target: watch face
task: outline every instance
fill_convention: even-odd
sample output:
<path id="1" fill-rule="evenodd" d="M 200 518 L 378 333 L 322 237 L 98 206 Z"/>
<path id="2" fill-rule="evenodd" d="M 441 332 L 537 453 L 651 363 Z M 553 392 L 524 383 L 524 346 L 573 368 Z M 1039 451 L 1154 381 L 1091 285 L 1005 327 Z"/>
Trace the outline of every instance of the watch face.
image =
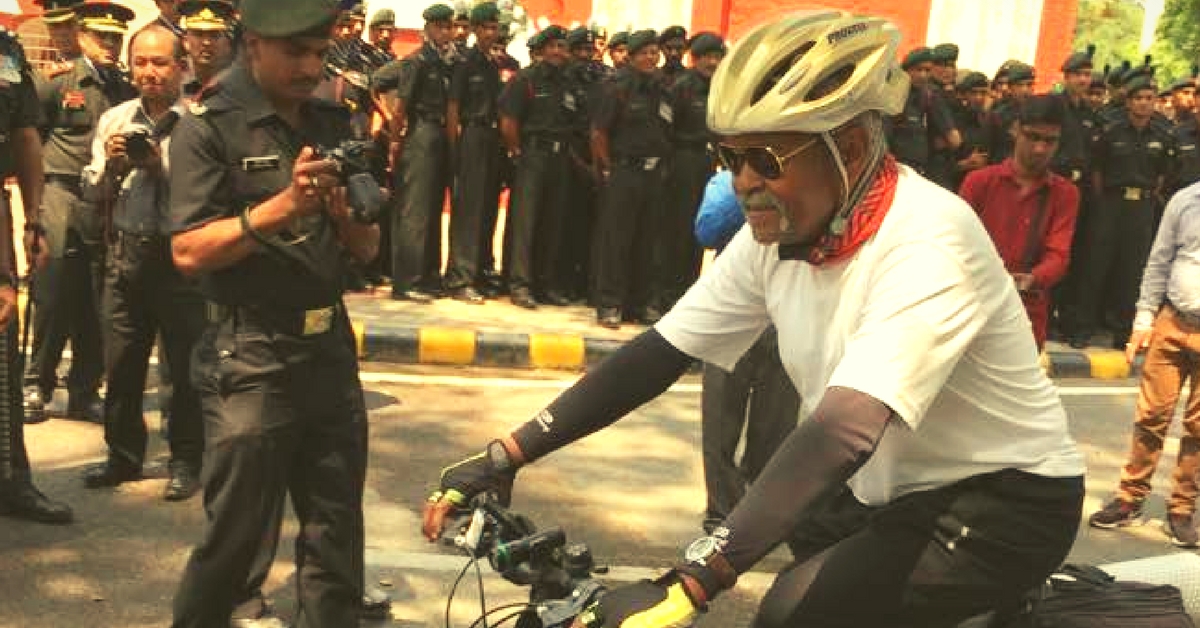
<path id="1" fill-rule="evenodd" d="M 709 536 L 696 539 L 689 545 L 685 552 L 685 561 L 702 563 L 707 560 L 710 556 L 718 551 L 719 546 L 719 542 L 716 538 Z"/>

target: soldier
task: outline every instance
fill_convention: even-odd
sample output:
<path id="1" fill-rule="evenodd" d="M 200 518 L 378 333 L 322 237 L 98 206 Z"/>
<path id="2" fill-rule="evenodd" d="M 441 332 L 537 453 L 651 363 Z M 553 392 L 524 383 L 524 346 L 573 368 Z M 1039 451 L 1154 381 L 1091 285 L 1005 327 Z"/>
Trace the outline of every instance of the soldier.
<path id="1" fill-rule="evenodd" d="M 1105 104 L 1108 96 L 1106 80 L 1106 73 L 1093 71 L 1087 94 L 1087 103 L 1093 114 L 1098 114 Z"/>
<path id="2" fill-rule="evenodd" d="M 499 10 L 494 2 L 486 2 L 472 8 L 470 17 L 475 37 L 475 46 L 466 52 L 463 62 L 456 65 L 451 85 L 447 111 L 447 127 L 451 145 L 457 147 L 458 182 L 450 226 L 450 252 L 444 283 L 453 298 L 468 303 L 484 303 L 484 298 L 477 288 L 482 279 L 480 268 L 481 246 L 494 235 L 484 229 L 489 208 L 497 207 L 499 199 L 499 162 L 502 154 L 498 123 L 498 100 L 502 87 L 499 70 L 492 58 L 491 49 L 499 35 Z"/>
<path id="3" fill-rule="evenodd" d="M 957 149 L 961 142 L 948 107 L 944 101 L 936 97 L 928 83 L 932 68 L 932 51 L 925 46 L 909 51 L 902 64 L 902 68 L 909 74 L 911 85 L 903 113 L 885 120 L 885 128 L 891 150 L 899 161 L 913 168 L 924 175 L 928 175 L 933 142 L 936 138 Z"/>
<path id="4" fill-rule="evenodd" d="M 707 126 L 707 103 L 711 79 L 727 50 L 723 39 L 713 32 L 701 32 L 692 39 L 690 47 L 691 68 L 685 71 L 672 86 L 670 99 L 674 107 L 674 131 L 672 135 L 673 152 L 668 181 L 668 201 L 662 227 L 658 230 L 660 259 L 656 265 L 662 272 L 660 309 L 669 310 L 698 277 L 703 250 L 692 236 L 696 215 L 707 184 L 716 167 L 712 143 L 714 139 Z"/>
<path id="5" fill-rule="evenodd" d="M 594 36 L 594 51 L 592 60 L 602 64 L 604 60 L 607 48 L 608 34 L 607 28 L 600 26 L 593 26 L 590 29 Z"/>
<path id="6" fill-rule="evenodd" d="M 376 11 L 372 17 L 368 26 L 369 42 L 377 50 L 393 58 L 391 46 L 395 33 L 395 12 L 390 9 L 381 9 Z"/>
<path id="7" fill-rule="evenodd" d="M 355 626 L 361 613 L 363 586 L 363 494 L 367 425 L 353 337 L 343 300 L 344 252 L 360 260 L 371 259 L 378 244 L 378 226 L 357 223 L 346 205 L 346 191 L 332 161 L 315 158 L 313 146 L 333 147 L 352 137 L 348 111 L 311 94 L 321 77 L 336 9 L 332 0 L 243 0 L 245 58 L 217 83 L 215 94 L 202 103 L 192 105 L 175 128 L 170 147 L 171 232 L 174 263 L 187 276 L 198 276 L 209 324 L 193 355 L 194 376 L 205 413 L 205 491 L 207 522 L 204 537 L 189 559 L 175 599 L 173 627 L 187 628 L 227 627 L 252 570 L 262 561 L 263 544 L 276 545 L 288 492 L 300 524 L 296 553 L 300 626 Z"/>
<path id="8" fill-rule="evenodd" d="M 662 73 L 669 87 L 685 69 L 683 62 L 683 56 L 687 49 L 688 33 L 684 27 L 676 25 L 667 28 L 659 35 L 658 46 L 663 57 Z"/>
<path id="9" fill-rule="evenodd" d="M 44 10 L 42 17 L 43 23 L 46 27 L 50 42 L 56 54 L 56 61 L 60 62 L 72 60 L 82 55 L 82 50 L 79 43 L 79 25 L 75 9 L 84 0 L 41 0 Z"/>
<path id="10" fill-rule="evenodd" d="M 610 62 L 609 66 L 617 70 L 626 66 L 628 55 L 628 43 L 629 33 L 624 30 L 613 35 L 608 44 L 608 48 L 607 52 Z"/>
<path id="11" fill-rule="evenodd" d="M 1141 74 L 1125 84 L 1127 101 L 1126 116 L 1104 125 L 1094 152 L 1093 184 L 1094 212 L 1086 222 L 1085 255 L 1077 285 L 1078 325 L 1070 344 L 1078 349 L 1086 346 L 1092 333 L 1102 324 L 1113 331 L 1113 348 L 1122 348 L 1130 334 L 1140 278 L 1154 235 L 1156 216 L 1176 153 L 1174 139 L 1167 130 L 1152 122 L 1155 90 L 1149 77 Z"/>
<path id="12" fill-rule="evenodd" d="M 177 37 L 183 38 L 184 32 L 179 23 L 180 14 L 177 6 L 181 0 L 155 0 L 155 4 L 159 10 L 159 14 L 156 20 L 157 23 L 171 31 Z"/>
<path id="13" fill-rule="evenodd" d="M 955 155 L 955 175 L 951 182 L 954 190 L 960 189 L 963 180 L 969 173 L 982 168 L 988 165 L 986 123 L 986 107 L 989 96 L 989 79 L 981 72 L 968 72 L 956 86 L 956 100 L 951 106 L 951 111 L 962 138 L 962 143 Z"/>
<path id="14" fill-rule="evenodd" d="M 938 45 L 931 49 L 932 68 L 927 83 L 935 101 L 940 101 L 934 107 L 951 112 L 955 101 L 955 87 L 959 49 L 957 45 L 950 43 Z M 954 145 L 943 135 L 935 132 L 930 140 L 931 145 L 928 170 L 930 179 L 952 191 L 956 190 L 958 153 L 961 143 L 961 132 L 958 132 L 959 141 Z M 951 113 L 950 120 L 952 125 L 955 119 Z"/>
<path id="15" fill-rule="evenodd" d="M 952 95 L 955 91 L 957 67 L 957 62 L 960 51 L 958 46 L 952 43 L 944 43 L 931 48 L 931 54 L 933 66 L 929 81 L 932 86 Z"/>
<path id="16" fill-rule="evenodd" d="M 450 84 L 457 56 L 450 37 L 455 10 L 444 4 L 434 4 L 424 11 L 426 43 L 400 62 L 395 89 L 395 103 L 392 109 L 392 160 L 395 169 L 394 184 L 398 199 L 392 222 L 392 299 L 431 303 L 440 289 L 440 270 L 441 216 L 446 190 L 450 183 L 449 156 L 446 129 L 446 113 Z"/>
<path id="17" fill-rule="evenodd" d="M 542 56 L 542 61 L 521 71 L 506 87 L 500 99 L 500 128 L 509 158 L 514 160 L 516 168 L 505 235 L 505 271 L 512 304 L 528 309 L 537 309 L 534 293 L 561 295 L 565 289 L 560 261 L 568 174 L 568 148 L 571 125 L 579 106 L 566 71 L 567 57 L 566 32 L 561 26 L 551 25 L 537 34 L 529 43 Z"/>
<path id="18" fill-rule="evenodd" d="M 1169 87 L 1172 111 L 1174 112 L 1174 121 L 1177 123 L 1191 119 L 1192 114 L 1196 107 L 1196 76 L 1192 75 L 1178 79 Z"/>
<path id="19" fill-rule="evenodd" d="M 170 365 L 172 391 L 168 437 L 171 457 L 164 499 L 174 502 L 189 499 L 198 489 L 203 437 L 199 399 L 191 385 L 189 365 L 192 348 L 204 327 L 203 303 L 193 284 L 181 277 L 172 262 L 165 223 L 168 195 L 165 167 L 160 150 L 168 144 L 170 129 L 180 112 L 171 110 L 179 98 L 186 61 L 182 44 L 173 32 L 154 22 L 130 38 L 130 59 L 141 96 L 115 106 L 100 117 L 93 142 L 91 163 L 83 170 L 83 197 L 94 203 L 113 203 L 113 240 L 103 295 L 106 359 L 105 440 L 109 449 L 106 462 L 85 471 L 84 482 L 88 488 L 111 487 L 141 478 L 148 438 L 141 406 L 149 359 L 156 335 L 162 332 L 164 352 L 159 357 Z"/>
<path id="20" fill-rule="evenodd" d="M 22 419 L 21 364 L 23 360 L 18 340 L 18 271 L 12 234 L 14 221 L 9 192 L 5 191 L 0 199 L 4 228 L 0 243 L 0 322 L 5 328 L 0 340 L 0 358 L 5 369 L 0 376 L 0 395 L 3 405 L 0 409 L 0 515 L 49 524 L 66 524 L 73 520 L 72 510 L 62 503 L 49 499 L 33 485 L 24 436 L 24 423 Z M 22 200 L 24 219 L 23 239 L 28 263 L 35 267 L 45 264 L 48 248 L 38 209 L 42 207 L 43 171 L 42 146 L 37 127 L 39 113 L 32 70 L 16 37 L 6 31 L 0 31 L 0 99 L 7 114 L 0 144 L 0 175 L 16 177 Z"/>
<path id="21" fill-rule="evenodd" d="M 191 80 L 184 83 L 181 94 L 188 98 L 198 98 L 203 88 L 211 83 L 219 73 L 228 67 L 233 62 L 234 46 L 233 34 L 236 19 L 234 5 L 224 0 L 186 0 L 180 4 L 181 26 L 184 32 L 183 43 L 193 75 Z"/>
<path id="22" fill-rule="evenodd" d="M 658 36 L 653 30 L 640 30 L 629 36 L 630 63 L 606 87 L 592 120 L 591 144 L 594 162 L 606 187 L 602 206 L 597 223 L 595 260 L 597 322 L 604 327 L 619 328 L 625 313 L 642 324 L 652 325 L 662 316 L 655 301 L 657 277 L 654 272 L 654 240 L 658 234 L 666 173 L 665 159 L 669 156 L 675 109 L 665 82 L 656 70 L 659 59 Z"/>
<path id="23" fill-rule="evenodd" d="M 989 146 L 989 159 L 992 164 L 1000 163 L 1011 156 L 1014 144 L 1013 129 L 1019 114 L 1020 104 L 1032 94 L 1035 80 L 1035 68 L 1023 63 L 1013 63 L 1008 69 L 1008 90 L 1005 98 L 994 104 L 989 114 L 988 126 Z"/>
<path id="24" fill-rule="evenodd" d="M 45 416 L 45 405 L 57 384 L 57 369 L 66 341 L 70 339 L 73 355 L 68 376 L 68 416 L 101 422 L 104 408 L 97 392 L 103 370 L 98 301 L 102 283 L 104 256 L 104 211 L 81 199 L 80 174 L 91 157 L 91 144 L 97 121 L 106 110 L 137 95 L 117 64 L 127 23 L 135 14 L 121 4 L 84 2 L 76 10 L 81 21 L 80 43 L 84 56 L 52 66 L 38 89 L 44 120 L 44 151 L 46 183 L 43 204 L 50 260 L 31 291 L 36 306 L 32 359 L 26 374 L 26 411 L 34 422 Z"/>
<path id="25" fill-rule="evenodd" d="M 465 0 L 455 0 L 453 9 L 452 32 L 452 39 L 460 54 L 467 49 L 469 37 L 472 31 L 470 19 L 470 4 Z"/>

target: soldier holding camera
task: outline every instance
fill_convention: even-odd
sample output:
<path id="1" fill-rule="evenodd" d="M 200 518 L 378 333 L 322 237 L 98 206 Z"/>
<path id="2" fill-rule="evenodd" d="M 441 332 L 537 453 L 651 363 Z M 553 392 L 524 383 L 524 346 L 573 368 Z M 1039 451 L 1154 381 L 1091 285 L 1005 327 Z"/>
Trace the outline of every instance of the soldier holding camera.
<path id="1" fill-rule="evenodd" d="M 162 332 L 164 355 L 172 379 L 169 480 L 163 497 L 169 501 L 186 500 L 198 491 L 203 439 L 199 400 L 190 382 L 190 352 L 204 325 L 202 302 L 193 284 L 181 276 L 172 262 L 165 218 L 168 211 L 167 166 L 163 159 L 171 128 L 180 113 L 171 109 L 179 97 L 185 63 L 183 44 L 166 28 L 154 22 L 134 35 L 129 46 L 133 80 L 141 95 L 111 109 L 100 118 L 93 144 L 92 162 L 83 171 L 84 196 L 88 200 L 113 207 L 108 230 L 112 235 L 102 301 L 106 358 L 105 440 L 110 450 L 106 462 L 86 471 L 84 479 L 88 488 L 112 487 L 141 477 L 148 436 L 141 408 L 149 358 L 157 333 Z"/>

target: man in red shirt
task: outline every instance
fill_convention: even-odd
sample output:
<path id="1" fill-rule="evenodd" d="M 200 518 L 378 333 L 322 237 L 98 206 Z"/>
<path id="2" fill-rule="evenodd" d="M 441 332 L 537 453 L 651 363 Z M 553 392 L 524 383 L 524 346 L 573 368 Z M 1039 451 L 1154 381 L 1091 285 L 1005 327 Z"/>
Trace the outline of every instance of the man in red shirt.
<path id="1" fill-rule="evenodd" d="M 1000 163 L 970 173 L 963 182 L 960 194 L 977 212 L 994 242 L 1023 299 L 1039 350 L 1044 346 L 1050 307 L 1050 291 L 1063 277 L 1067 270 L 1079 201 L 1078 190 L 1070 181 L 1050 171 L 1050 162 L 1056 151 L 1066 113 L 1062 100 L 1051 96 L 1035 96 L 1022 103 L 1017 123 L 1012 130 L 1015 142 L 1013 156 Z"/>

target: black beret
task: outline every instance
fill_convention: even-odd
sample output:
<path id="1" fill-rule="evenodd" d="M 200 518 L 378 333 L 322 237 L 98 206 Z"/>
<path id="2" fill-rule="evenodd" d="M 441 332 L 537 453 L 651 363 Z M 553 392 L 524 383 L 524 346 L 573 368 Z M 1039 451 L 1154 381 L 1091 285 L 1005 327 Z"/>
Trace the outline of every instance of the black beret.
<path id="1" fill-rule="evenodd" d="M 580 46 L 590 45 L 595 43 L 595 35 L 591 30 L 586 27 L 580 26 L 570 31 L 567 36 L 566 40 L 568 47 L 573 48 Z"/>
<path id="2" fill-rule="evenodd" d="M 568 37 L 565 29 L 558 25 L 551 25 L 529 38 L 527 45 L 531 50 L 536 50 L 553 40 L 564 40 Z"/>
<path id="3" fill-rule="evenodd" d="M 629 33 L 626 31 L 620 31 L 611 36 L 608 41 L 608 47 L 611 48 L 618 46 L 628 46 Z"/>
<path id="4" fill-rule="evenodd" d="M 335 0 L 242 0 L 240 7 L 242 24 L 246 30 L 267 37 L 291 37 L 312 34 L 332 27 L 338 16 L 338 7 Z"/>
<path id="5" fill-rule="evenodd" d="M 1088 70 L 1090 71 L 1093 67 L 1093 60 L 1091 55 L 1086 52 L 1075 52 L 1069 56 L 1063 64 L 1061 68 L 1062 72 L 1074 72 Z"/>
<path id="6" fill-rule="evenodd" d="M 1097 71 L 1093 71 L 1091 75 L 1091 81 L 1089 87 L 1091 89 L 1106 88 L 1106 77 L 1105 73 Z"/>
<path id="7" fill-rule="evenodd" d="M 657 44 L 658 38 L 656 31 L 648 29 L 633 32 L 629 37 L 628 42 L 628 51 L 630 55 L 634 54 L 644 47 L 653 44 Z"/>
<path id="8" fill-rule="evenodd" d="M 715 33 L 709 32 L 702 32 L 693 37 L 690 43 L 690 52 L 693 58 L 701 57 L 707 54 L 714 53 L 719 53 L 724 54 L 727 50 L 724 40 L 720 36 Z"/>
<path id="9" fill-rule="evenodd" d="M 472 24 L 481 24 L 500 21 L 500 11 L 496 3 L 492 2 L 484 2 L 472 8 L 469 19 Z"/>
<path id="10" fill-rule="evenodd" d="M 1124 83 L 1127 95 L 1131 96 L 1136 92 L 1146 90 L 1154 91 L 1155 87 L 1151 76 L 1144 74 L 1138 74 Z"/>
<path id="11" fill-rule="evenodd" d="M 1036 77 L 1035 68 L 1021 62 L 1010 67 L 1008 71 L 1008 78 L 1010 83 L 1027 82 L 1033 82 Z"/>
<path id="12" fill-rule="evenodd" d="M 1125 71 L 1121 78 L 1122 84 L 1129 84 L 1133 79 L 1141 77 L 1153 78 L 1155 68 L 1150 65 L 1143 65 L 1141 66 L 1133 67 Z"/>
<path id="13" fill-rule="evenodd" d="M 687 30 L 682 26 L 677 25 L 666 28 L 659 36 L 657 41 L 660 45 L 672 39 L 687 39 Z"/>
<path id="14" fill-rule="evenodd" d="M 446 21 L 452 21 L 455 15 L 454 9 L 447 5 L 442 3 L 438 3 L 430 6 L 425 9 L 422 14 L 423 20 L 427 22 Z"/>
<path id="15" fill-rule="evenodd" d="M 373 27 L 383 25 L 394 25 L 396 20 L 395 12 L 391 9 L 380 9 L 374 13 L 370 21 L 369 26 Z"/>
<path id="16" fill-rule="evenodd" d="M 932 50 L 932 61 L 939 64 L 950 63 L 956 63 L 959 56 L 959 47 L 952 43 L 945 43 L 935 46 Z"/>
<path id="17" fill-rule="evenodd" d="M 968 91 L 976 89 L 989 87 L 989 79 L 983 73 L 976 71 L 972 71 L 965 74 L 957 83 L 956 89 L 962 91 Z"/>
<path id="18" fill-rule="evenodd" d="M 911 50 L 905 57 L 902 64 L 902 68 L 906 70 L 914 66 L 924 63 L 932 61 L 932 49 L 923 46 Z"/>
<path id="19" fill-rule="evenodd" d="M 526 41 L 527 49 L 534 50 L 540 49 L 544 42 L 544 37 L 542 33 L 538 32 L 528 37 Z"/>

